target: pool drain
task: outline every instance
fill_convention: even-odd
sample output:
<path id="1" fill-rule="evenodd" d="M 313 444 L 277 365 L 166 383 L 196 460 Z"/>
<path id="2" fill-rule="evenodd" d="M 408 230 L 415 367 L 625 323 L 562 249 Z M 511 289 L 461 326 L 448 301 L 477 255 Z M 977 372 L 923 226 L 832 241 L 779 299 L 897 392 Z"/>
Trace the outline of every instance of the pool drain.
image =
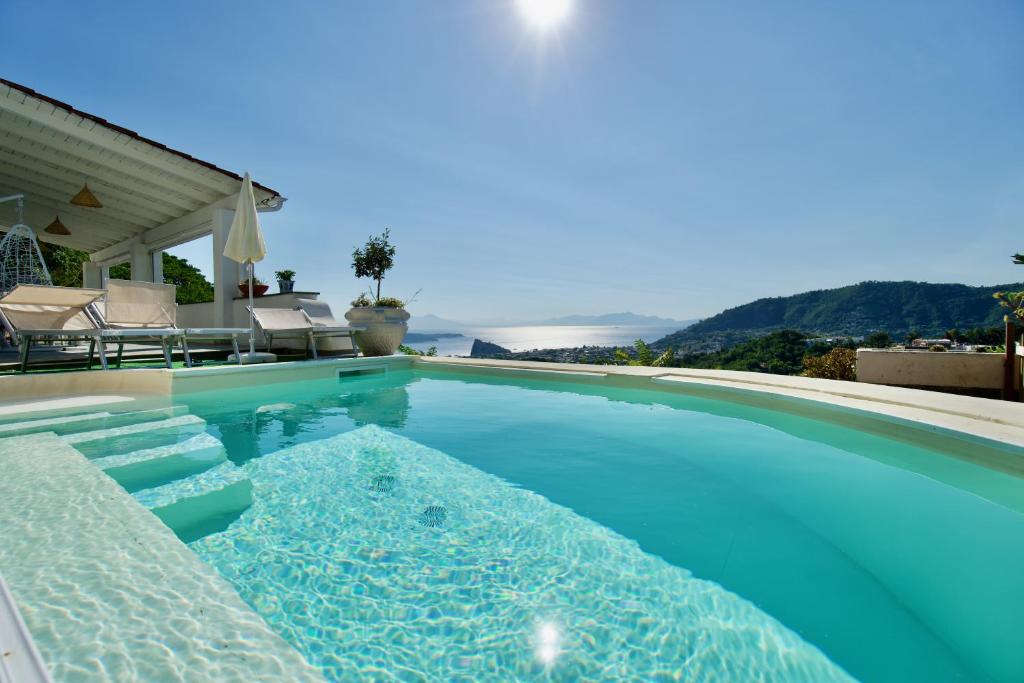
<path id="1" fill-rule="evenodd" d="M 380 493 L 388 493 L 394 489 L 396 482 L 396 477 L 389 475 L 380 475 L 373 478 L 371 485 L 371 490 Z"/>
<path id="2" fill-rule="evenodd" d="M 446 507 L 433 505 L 424 509 L 420 516 L 419 521 L 422 525 L 433 528 L 442 526 L 446 520 L 447 514 Z"/>

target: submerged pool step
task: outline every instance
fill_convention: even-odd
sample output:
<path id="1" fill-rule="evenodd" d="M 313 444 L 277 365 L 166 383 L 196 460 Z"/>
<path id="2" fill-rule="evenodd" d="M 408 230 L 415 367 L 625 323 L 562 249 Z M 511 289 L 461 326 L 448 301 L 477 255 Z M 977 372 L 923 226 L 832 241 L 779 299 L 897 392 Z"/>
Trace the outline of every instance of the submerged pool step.
<path id="1" fill-rule="evenodd" d="M 226 461 L 227 457 L 223 444 L 216 438 L 204 432 L 176 443 L 96 458 L 92 461 L 129 492 L 161 486 L 207 470 Z"/>
<path id="2" fill-rule="evenodd" d="M 225 527 L 252 504 L 252 484 L 245 472 L 230 462 L 226 461 L 206 471 L 165 485 L 138 491 L 133 494 L 137 501 L 151 510 L 169 527 L 184 540 L 189 541 Z"/>
<path id="3" fill-rule="evenodd" d="M 171 418 L 183 415 L 188 411 L 184 406 L 170 406 L 170 407 L 120 413 L 101 411 L 81 414 L 13 421 L 0 424 L 0 438 L 46 432 L 53 432 L 59 435 L 68 435 L 76 433 L 110 428 Z"/>
<path id="4" fill-rule="evenodd" d="M 65 435 L 62 439 L 90 458 L 96 458 L 123 454 L 142 449 L 174 444 L 190 436 L 204 432 L 205 420 L 194 415 L 187 414 L 165 419 L 160 419 L 133 424 Z"/>

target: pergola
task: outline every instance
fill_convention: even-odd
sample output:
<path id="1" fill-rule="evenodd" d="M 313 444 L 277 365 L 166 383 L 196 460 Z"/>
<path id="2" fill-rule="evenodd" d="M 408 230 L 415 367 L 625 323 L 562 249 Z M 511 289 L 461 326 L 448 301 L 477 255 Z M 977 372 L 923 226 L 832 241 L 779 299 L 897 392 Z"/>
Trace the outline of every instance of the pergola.
<path id="1" fill-rule="evenodd" d="M 91 258 L 83 267 L 83 285 L 101 288 L 109 266 L 129 261 L 133 279 L 162 283 L 162 251 L 207 235 L 213 235 L 214 295 L 213 325 L 232 325 L 232 303 L 240 277 L 239 265 L 222 256 L 241 184 L 240 176 L 15 83 L 0 78 L 0 195 L 24 193 L 25 222 L 33 228 L 39 240 L 87 251 Z M 278 211 L 286 199 L 276 191 L 253 182 L 258 211 Z M 103 204 L 102 208 L 77 207 L 69 201 L 86 183 Z M 71 235 L 56 235 L 43 231 L 58 216 Z M 11 228 L 0 218 L 0 232 Z"/>

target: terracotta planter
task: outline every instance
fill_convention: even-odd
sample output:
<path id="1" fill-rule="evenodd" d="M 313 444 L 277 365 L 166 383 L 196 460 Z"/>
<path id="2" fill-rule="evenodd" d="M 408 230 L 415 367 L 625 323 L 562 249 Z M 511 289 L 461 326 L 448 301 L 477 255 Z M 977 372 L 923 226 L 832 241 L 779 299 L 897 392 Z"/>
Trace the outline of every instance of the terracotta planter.
<path id="1" fill-rule="evenodd" d="M 266 294 L 269 289 L 269 285 L 263 284 L 255 284 L 253 288 L 253 297 L 260 297 Z M 243 284 L 239 284 L 239 289 L 243 297 L 249 297 L 249 288 L 247 283 Z"/>
<path id="2" fill-rule="evenodd" d="M 345 314 L 345 318 L 353 325 L 366 328 L 354 334 L 356 343 L 364 356 L 384 356 L 394 354 L 407 333 L 410 314 L 402 308 L 386 307 L 354 307 Z"/>

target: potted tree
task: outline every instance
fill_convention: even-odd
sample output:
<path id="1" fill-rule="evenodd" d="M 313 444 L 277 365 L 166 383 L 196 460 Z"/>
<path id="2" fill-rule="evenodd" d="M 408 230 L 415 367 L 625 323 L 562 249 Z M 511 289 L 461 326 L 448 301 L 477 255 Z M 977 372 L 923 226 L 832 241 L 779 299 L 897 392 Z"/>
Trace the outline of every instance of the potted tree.
<path id="1" fill-rule="evenodd" d="M 281 294 L 292 293 L 294 288 L 294 281 L 295 271 L 293 270 L 286 269 L 275 272 L 279 287 L 279 291 Z"/>
<path id="2" fill-rule="evenodd" d="M 349 322 L 365 329 L 355 333 L 355 341 L 364 356 L 391 355 L 396 351 L 407 333 L 410 314 L 404 309 L 405 302 L 394 297 L 381 297 L 381 283 L 387 272 L 393 267 L 396 249 L 389 241 L 389 229 L 379 236 L 371 236 L 364 246 L 354 250 L 352 265 L 357 278 L 369 277 L 376 282 L 376 288 L 370 292 L 374 299 L 362 294 L 352 302 L 352 307 L 344 316 Z"/>

